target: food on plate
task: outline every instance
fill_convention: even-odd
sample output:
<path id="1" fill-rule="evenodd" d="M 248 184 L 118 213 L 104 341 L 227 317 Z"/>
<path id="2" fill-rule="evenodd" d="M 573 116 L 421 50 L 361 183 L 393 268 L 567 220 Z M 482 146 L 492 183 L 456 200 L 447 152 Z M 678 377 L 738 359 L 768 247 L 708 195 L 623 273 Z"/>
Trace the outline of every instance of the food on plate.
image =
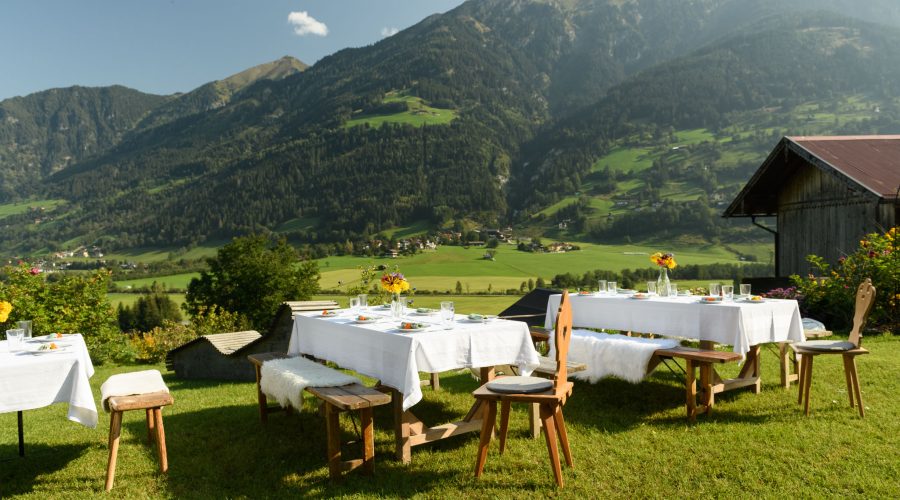
<path id="1" fill-rule="evenodd" d="M 368 321 L 375 318 L 373 318 L 368 316 L 360 315 L 356 317 L 357 321 Z"/>
<path id="2" fill-rule="evenodd" d="M 747 300 L 756 302 L 758 301 L 762 301 L 764 300 L 763 297 L 759 296 L 752 296 Z"/>
<path id="3" fill-rule="evenodd" d="M 334 316 L 336 313 L 334 311 L 324 310 L 322 312 L 322 316 Z"/>
<path id="4" fill-rule="evenodd" d="M 50 344 L 45 344 L 41 345 L 38 349 L 41 351 L 48 351 L 55 350 L 59 349 L 59 346 L 55 343 L 48 343 Z"/>
<path id="5" fill-rule="evenodd" d="M 409 322 L 402 322 L 400 328 L 403 330 L 416 330 L 421 329 L 425 327 L 425 325 L 421 323 Z"/>
<path id="6" fill-rule="evenodd" d="M 429 314 L 435 312 L 435 310 L 430 308 L 422 307 L 416 309 L 416 312 L 420 314 Z"/>
<path id="7" fill-rule="evenodd" d="M 583 290 L 578 292 L 579 295 L 592 295 L 592 292 Z"/>
<path id="8" fill-rule="evenodd" d="M 721 297 L 711 296 L 706 296 L 701 299 L 705 302 L 718 302 L 722 300 Z"/>
<path id="9" fill-rule="evenodd" d="M 473 313 L 468 315 L 468 319 L 474 321 L 481 321 L 485 319 L 485 316 L 481 314 Z"/>
<path id="10" fill-rule="evenodd" d="M 54 334 L 54 337 L 57 338 L 63 338 L 63 335 L 60 333 L 58 332 Z"/>

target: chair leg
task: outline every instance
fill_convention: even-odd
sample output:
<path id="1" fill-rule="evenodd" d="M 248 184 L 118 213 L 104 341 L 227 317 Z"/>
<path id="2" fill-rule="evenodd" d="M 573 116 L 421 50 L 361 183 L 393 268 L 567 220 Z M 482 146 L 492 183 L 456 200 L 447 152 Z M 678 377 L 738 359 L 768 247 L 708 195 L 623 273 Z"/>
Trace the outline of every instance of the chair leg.
<path id="1" fill-rule="evenodd" d="M 148 444 L 152 444 L 155 438 L 155 416 L 152 408 L 148 408 L 145 410 L 146 416 L 147 436 Z"/>
<path id="2" fill-rule="evenodd" d="M 511 403 L 508 401 L 501 401 L 501 413 L 499 433 L 500 454 L 504 454 L 508 428 L 508 424 L 510 412 L 510 407 Z"/>
<path id="3" fill-rule="evenodd" d="M 106 491 L 110 491 L 113 485 L 118 451 L 122 416 L 122 412 L 114 411 L 111 414 L 109 440 L 109 453 L 105 489 Z"/>
<path id="4" fill-rule="evenodd" d="M 574 466 L 569 444 L 566 427 L 562 411 L 562 405 L 559 405 L 554 415 L 555 424 L 558 432 L 560 442 L 567 465 L 571 468 L 574 468 Z"/>
<path id="5" fill-rule="evenodd" d="M 850 360 L 849 356 L 842 355 L 842 359 L 844 367 L 845 376 L 848 395 L 849 403 L 851 408 L 855 407 L 854 394 L 854 386 L 851 373 Z"/>
<path id="6" fill-rule="evenodd" d="M 529 428 L 531 435 L 532 439 L 536 439 L 540 436 L 540 432 L 539 403 L 528 403 L 528 408 Z"/>
<path id="7" fill-rule="evenodd" d="M 554 420 L 555 410 L 550 404 L 541 404 L 540 409 L 540 414 L 544 429 L 544 433 L 551 463 L 551 465 L 556 482 L 559 487 L 563 487 L 563 481 L 557 445 L 556 430 Z"/>
<path id="8" fill-rule="evenodd" d="M 374 435 L 373 412 L 372 407 L 367 407 L 359 409 L 360 415 L 360 424 L 362 429 L 363 439 L 363 456 L 364 464 L 363 473 L 367 475 L 374 475 Z"/>
<path id="9" fill-rule="evenodd" d="M 806 374 L 804 392 L 804 396 L 805 400 L 804 405 L 804 411 L 806 416 L 809 416 L 810 412 L 810 394 L 811 382 L 813 371 L 814 355 L 806 354 L 804 355 L 806 366 Z"/>
<path id="10" fill-rule="evenodd" d="M 486 408 L 483 419 L 479 447 L 475 471 L 475 476 L 480 477 L 483 471 L 494 426 L 497 412 L 496 401 L 492 401 L 482 400 Z"/>
<path id="11" fill-rule="evenodd" d="M 802 406 L 805 388 L 806 362 L 807 356 L 798 354 L 796 355 L 800 357 L 799 365 L 800 365 L 799 373 L 798 388 L 798 397 L 797 404 Z"/>
<path id="12" fill-rule="evenodd" d="M 858 378 L 858 373 L 856 365 L 854 356 L 849 356 L 849 363 L 851 370 L 852 379 L 856 401 L 858 408 L 859 413 L 861 418 L 864 418 L 864 406 L 863 402 L 861 398 L 861 391 Z"/>
<path id="13" fill-rule="evenodd" d="M 160 473 L 167 473 L 168 469 L 167 452 L 165 437 L 165 432 L 163 422 L 162 411 L 161 407 L 153 408 L 153 412 L 155 416 L 156 439 L 160 463 Z"/>
<path id="14" fill-rule="evenodd" d="M 261 366 L 255 366 L 257 395 L 258 397 L 259 415 L 261 423 L 265 424 L 267 423 L 268 407 L 267 398 L 261 389 Z"/>

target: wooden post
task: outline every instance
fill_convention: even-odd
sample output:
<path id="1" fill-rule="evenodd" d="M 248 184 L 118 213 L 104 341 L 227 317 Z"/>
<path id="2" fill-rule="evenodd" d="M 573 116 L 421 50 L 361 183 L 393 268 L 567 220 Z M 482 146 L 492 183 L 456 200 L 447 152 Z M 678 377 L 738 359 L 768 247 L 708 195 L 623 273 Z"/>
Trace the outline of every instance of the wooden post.
<path id="1" fill-rule="evenodd" d="M 694 364 L 691 359 L 685 359 L 686 369 L 686 380 L 685 384 L 686 390 L 686 409 L 688 418 L 693 423 L 696 419 L 696 384 Z"/>
<path id="2" fill-rule="evenodd" d="M 435 391 L 439 391 L 440 389 L 440 382 L 439 373 L 430 373 L 430 384 L 433 390 Z"/>
<path id="3" fill-rule="evenodd" d="M 410 430 L 409 423 L 405 417 L 405 413 L 402 406 L 402 394 L 397 390 L 393 388 L 389 388 L 392 400 L 395 428 L 395 438 L 396 456 L 402 463 L 407 464 L 411 462 L 411 453 Z"/>
<path id="4" fill-rule="evenodd" d="M 341 449 L 340 436 L 339 413 L 335 407 L 326 403 L 324 408 L 326 425 L 327 441 L 327 460 L 329 471 L 329 475 L 332 480 L 340 479 L 341 470 Z"/>
<path id="5" fill-rule="evenodd" d="M 267 422 L 267 398 L 261 389 L 261 364 L 255 364 L 256 383 L 258 400 L 260 421 L 264 424 L 268 423 Z"/>
<path id="6" fill-rule="evenodd" d="M 109 439 L 109 451 L 106 482 L 105 485 L 105 490 L 110 491 L 113 485 L 117 458 L 122 416 L 122 412 L 118 411 L 113 411 L 111 415 Z"/>
<path id="7" fill-rule="evenodd" d="M 372 407 L 365 407 L 360 409 L 360 421 L 363 440 L 363 473 L 367 475 L 374 475 L 374 435 L 373 412 Z"/>
<path id="8" fill-rule="evenodd" d="M 160 463 L 160 469 L 161 473 L 167 473 L 168 469 L 167 452 L 164 427 L 161 407 L 157 407 L 152 410 L 155 416 L 156 439 Z"/>

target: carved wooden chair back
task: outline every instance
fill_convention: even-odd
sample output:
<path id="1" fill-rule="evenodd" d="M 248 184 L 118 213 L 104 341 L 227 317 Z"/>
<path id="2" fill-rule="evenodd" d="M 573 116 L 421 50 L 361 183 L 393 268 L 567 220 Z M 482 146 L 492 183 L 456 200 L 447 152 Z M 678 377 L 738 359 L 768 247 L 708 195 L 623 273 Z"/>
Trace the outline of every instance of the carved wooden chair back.
<path id="1" fill-rule="evenodd" d="M 859 285 L 856 295 L 853 325 L 848 341 L 858 347 L 860 346 L 862 334 L 862 330 L 864 327 L 868 316 L 874 304 L 876 291 L 870 278 L 866 278 L 866 280 Z"/>
<path id="2" fill-rule="evenodd" d="M 555 359 L 557 366 L 556 372 L 554 378 L 554 389 L 558 391 L 566 385 L 567 379 L 567 357 L 572 330 L 572 318 L 571 303 L 568 295 L 568 291 L 563 291 L 558 311 L 554 334 L 554 340 L 556 355 Z"/>

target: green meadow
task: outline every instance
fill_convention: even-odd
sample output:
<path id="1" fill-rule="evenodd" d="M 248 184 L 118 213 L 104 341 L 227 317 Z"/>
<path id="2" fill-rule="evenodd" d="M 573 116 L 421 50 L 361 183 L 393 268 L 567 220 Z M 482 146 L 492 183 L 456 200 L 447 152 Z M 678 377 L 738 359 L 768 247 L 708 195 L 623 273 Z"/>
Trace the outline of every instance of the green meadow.
<path id="1" fill-rule="evenodd" d="M 443 125 L 448 124 L 457 117 L 457 111 L 450 109 L 442 109 L 429 106 L 420 98 L 396 92 L 390 92 L 385 96 L 384 103 L 405 102 L 408 107 L 407 111 L 392 114 L 372 115 L 361 115 L 346 122 L 344 126 L 349 128 L 365 124 L 376 128 L 385 123 L 409 124 L 414 126 L 431 125 Z"/>

